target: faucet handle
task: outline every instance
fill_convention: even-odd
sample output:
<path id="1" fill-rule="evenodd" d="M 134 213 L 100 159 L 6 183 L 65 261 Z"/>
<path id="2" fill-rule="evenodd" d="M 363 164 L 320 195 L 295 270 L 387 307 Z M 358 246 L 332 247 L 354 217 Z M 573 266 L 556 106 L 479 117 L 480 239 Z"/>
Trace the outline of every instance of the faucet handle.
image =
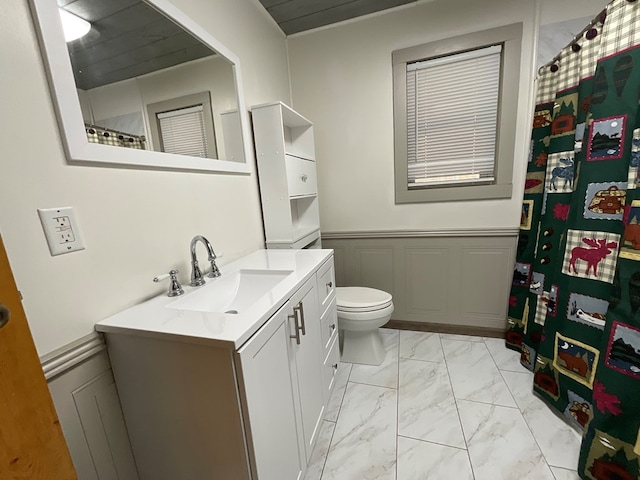
<path id="1" fill-rule="evenodd" d="M 215 261 L 217 257 L 213 256 L 214 257 L 209 257 L 209 259 L 211 266 L 211 270 L 207 275 L 207 277 L 211 278 L 215 278 L 221 276 L 221 273 L 218 267 L 215 262 Z"/>
<path id="2" fill-rule="evenodd" d="M 170 286 L 167 295 L 171 297 L 182 295 L 184 292 L 177 278 L 178 270 L 172 270 L 167 274 L 165 274 L 154 277 L 153 281 L 157 283 L 166 279 L 170 277 Z"/>

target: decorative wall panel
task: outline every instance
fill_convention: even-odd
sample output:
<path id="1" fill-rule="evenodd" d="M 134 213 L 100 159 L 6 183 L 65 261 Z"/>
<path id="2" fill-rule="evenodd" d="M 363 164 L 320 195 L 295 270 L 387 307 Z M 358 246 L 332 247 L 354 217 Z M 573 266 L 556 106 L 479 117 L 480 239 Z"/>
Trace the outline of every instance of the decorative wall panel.
<path id="1" fill-rule="evenodd" d="M 506 314 L 509 290 L 512 278 L 517 228 L 502 231 L 376 232 L 323 233 L 322 238 L 323 248 L 332 248 L 335 252 L 336 282 L 338 286 L 356 285 L 382 289 L 393 295 L 395 309 L 392 320 L 465 327 L 475 327 L 502 330 L 506 329 Z"/>

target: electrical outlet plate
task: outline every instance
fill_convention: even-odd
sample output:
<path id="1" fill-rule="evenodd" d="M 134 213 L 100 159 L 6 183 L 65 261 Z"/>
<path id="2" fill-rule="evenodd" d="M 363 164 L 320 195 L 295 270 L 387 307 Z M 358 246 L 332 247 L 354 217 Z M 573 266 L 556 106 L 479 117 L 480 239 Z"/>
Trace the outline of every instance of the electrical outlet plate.
<path id="1" fill-rule="evenodd" d="M 38 209 L 38 213 L 42 224 L 51 254 L 53 256 L 80 250 L 85 248 L 79 229 L 78 223 L 75 217 L 72 207 L 60 207 L 62 208 Z"/>

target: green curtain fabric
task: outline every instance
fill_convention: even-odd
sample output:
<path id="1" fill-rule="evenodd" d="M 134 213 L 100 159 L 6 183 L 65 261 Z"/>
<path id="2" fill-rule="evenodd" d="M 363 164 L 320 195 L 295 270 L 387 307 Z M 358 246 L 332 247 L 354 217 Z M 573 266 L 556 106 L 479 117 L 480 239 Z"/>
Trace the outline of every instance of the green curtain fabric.
<path id="1" fill-rule="evenodd" d="M 578 471 L 582 479 L 607 480 L 631 480 L 640 478 L 640 316 L 635 315 L 640 308 L 640 190 L 637 186 L 640 157 L 640 3 L 627 0 L 614 0 L 578 41 L 562 50 L 556 62 L 540 71 L 514 274 L 509 304 L 507 346 L 521 352 L 521 363 L 534 372 L 533 389 L 584 434 Z"/>

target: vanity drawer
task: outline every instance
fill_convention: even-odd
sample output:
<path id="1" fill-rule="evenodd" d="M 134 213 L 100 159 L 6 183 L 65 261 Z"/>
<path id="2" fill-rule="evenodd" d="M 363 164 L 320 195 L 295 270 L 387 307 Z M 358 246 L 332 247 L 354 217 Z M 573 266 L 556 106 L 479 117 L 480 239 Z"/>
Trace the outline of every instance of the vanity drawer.
<path id="1" fill-rule="evenodd" d="M 340 361 L 339 341 L 337 335 L 335 335 L 328 354 L 323 365 L 323 385 L 325 406 L 328 402 L 335 383 L 336 375 L 339 367 Z"/>
<path id="2" fill-rule="evenodd" d="M 321 306 L 321 311 L 324 312 L 329 304 L 335 293 L 335 280 L 334 263 L 332 258 L 319 268 L 317 275 L 318 281 L 318 293 Z"/>
<path id="3" fill-rule="evenodd" d="M 335 298 L 324 313 L 320 320 L 321 326 L 321 338 L 323 349 L 323 355 L 326 355 L 329 349 L 333 337 L 337 330 L 337 314 Z"/>
<path id="4" fill-rule="evenodd" d="M 298 196 L 313 195 L 317 193 L 316 166 L 314 161 L 306 160 L 292 156 L 286 154 L 286 168 L 289 196 L 292 197 Z"/>

